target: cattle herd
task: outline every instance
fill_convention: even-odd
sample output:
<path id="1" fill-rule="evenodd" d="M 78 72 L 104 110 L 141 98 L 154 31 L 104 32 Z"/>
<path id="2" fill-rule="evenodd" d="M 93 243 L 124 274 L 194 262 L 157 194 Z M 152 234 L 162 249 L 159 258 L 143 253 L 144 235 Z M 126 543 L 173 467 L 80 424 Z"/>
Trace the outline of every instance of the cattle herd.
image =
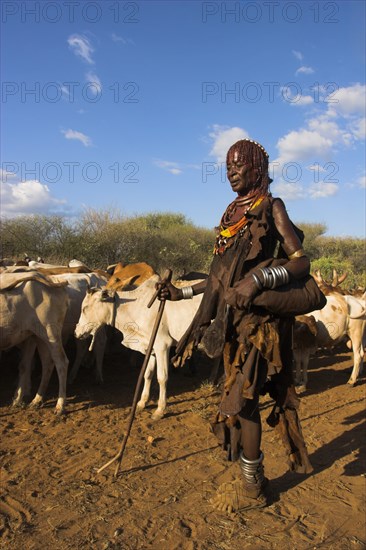
<path id="1" fill-rule="evenodd" d="M 60 414 L 65 411 L 67 382 L 74 381 L 82 361 L 88 350 L 94 354 L 96 379 L 103 383 L 103 359 L 107 341 L 106 326 L 117 328 L 123 335 L 122 345 L 145 355 L 158 307 L 156 300 L 151 308 L 147 308 L 159 277 L 150 266 L 144 263 L 125 265 L 120 263 L 108 267 L 106 271 L 90 269 L 80 262 L 73 260 L 65 267 L 30 261 L 27 265 L 3 265 L 0 269 L 0 290 L 1 312 L 0 339 L 1 351 L 17 346 L 20 350 L 19 379 L 13 402 L 14 406 L 21 404 L 31 391 L 31 375 L 36 349 L 39 355 L 42 367 L 41 382 L 30 406 L 42 405 L 54 365 L 58 374 L 59 390 L 55 413 Z M 351 295 L 341 290 L 335 277 L 332 284 L 326 284 L 319 272 L 313 275 L 327 298 L 327 304 L 323 309 L 296 318 L 294 327 L 293 342 L 297 384 L 306 390 L 309 357 L 320 347 L 332 347 L 345 339 L 353 351 L 354 365 L 349 384 L 354 385 L 361 371 L 365 344 L 366 304 L 365 292 Z M 163 417 L 166 406 L 166 390 L 170 349 L 183 335 L 199 306 L 202 294 L 181 302 L 167 302 L 154 346 L 145 375 L 145 383 L 138 406 L 142 410 L 148 401 L 152 377 L 156 367 L 159 386 L 159 401 L 152 418 L 157 419 Z M 65 351 L 65 344 L 71 338 L 75 338 L 76 355 L 68 376 L 69 361 Z M 194 284 L 190 277 L 185 281 L 175 282 L 181 286 Z M 206 275 L 194 274 L 198 281 Z"/>

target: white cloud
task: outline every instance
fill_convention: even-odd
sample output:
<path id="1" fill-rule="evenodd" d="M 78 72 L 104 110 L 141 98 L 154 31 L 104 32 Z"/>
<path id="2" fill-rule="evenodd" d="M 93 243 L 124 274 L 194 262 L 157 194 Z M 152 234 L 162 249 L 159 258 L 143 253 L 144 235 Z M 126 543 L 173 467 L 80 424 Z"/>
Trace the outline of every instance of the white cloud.
<path id="1" fill-rule="evenodd" d="M 356 188 L 365 189 L 366 191 L 366 174 L 364 174 L 354 179 L 353 181 L 349 181 L 345 183 L 345 186 L 352 189 Z"/>
<path id="2" fill-rule="evenodd" d="M 300 200 L 306 198 L 317 199 L 324 198 L 335 195 L 338 191 L 338 186 L 334 183 L 324 183 L 322 180 L 316 183 L 312 183 L 306 190 L 304 185 L 299 182 L 288 182 L 281 179 L 279 182 L 273 185 L 273 194 L 279 196 L 284 200 L 288 201 L 293 200 Z"/>
<path id="3" fill-rule="evenodd" d="M 300 61 L 304 60 L 303 59 L 303 55 L 300 51 L 294 50 L 292 50 L 292 54 Z"/>
<path id="4" fill-rule="evenodd" d="M 90 64 L 95 64 L 92 58 L 92 54 L 94 50 L 88 38 L 84 35 L 73 34 L 69 37 L 67 41 L 70 47 L 75 54 L 80 57 L 86 62 Z"/>
<path id="5" fill-rule="evenodd" d="M 62 130 L 63 135 L 64 134 L 66 139 L 77 140 L 81 142 L 86 147 L 92 146 L 92 142 L 90 137 L 78 131 L 70 129 L 66 130 Z"/>
<path id="6" fill-rule="evenodd" d="M 310 119 L 308 122 L 308 126 L 311 131 L 315 132 L 320 135 L 329 140 L 334 144 L 339 142 L 343 142 L 346 146 L 350 144 L 350 136 L 349 132 L 339 126 L 334 120 L 330 120 L 325 113 L 325 115 L 319 115 L 318 117 Z"/>
<path id="7" fill-rule="evenodd" d="M 117 33 L 112 33 L 111 35 L 112 41 L 117 43 L 119 42 L 125 45 L 128 44 L 135 44 L 133 40 L 129 38 L 125 38 L 121 36 L 116 34 Z"/>
<path id="8" fill-rule="evenodd" d="M 354 138 L 358 139 L 359 140 L 365 140 L 366 130 L 366 118 L 364 117 L 350 123 L 349 128 Z"/>
<path id="9" fill-rule="evenodd" d="M 279 157 L 272 163 L 278 163 L 281 165 L 291 161 L 298 161 L 316 158 L 317 159 L 324 158 L 330 155 L 332 145 L 332 141 L 316 131 L 312 131 L 305 129 L 302 129 L 290 132 L 278 140 L 277 145 L 279 152 Z"/>
<path id="10" fill-rule="evenodd" d="M 334 91 L 328 89 L 328 94 L 324 99 L 328 104 L 329 113 L 327 114 L 330 116 L 334 115 L 334 112 L 339 115 L 347 116 L 351 115 L 364 116 L 366 108 L 365 96 L 366 94 L 366 85 L 361 85 L 359 82 L 351 86 L 339 88 Z"/>
<path id="11" fill-rule="evenodd" d="M 292 92 L 291 86 L 285 86 L 280 89 L 283 101 L 290 103 L 291 106 L 306 106 L 314 103 L 314 98 L 309 95 L 303 95 L 300 91 L 294 95 Z"/>
<path id="12" fill-rule="evenodd" d="M 157 159 L 153 161 L 155 165 L 165 170 L 174 175 L 178 175 L 182 173 L 182 171 L 178 163 L 170 161 L 166 161 L 158 159 Z"/>
<path id="13" fill-rule="evenodd" d="M 23 182 L 13 183 L 3 183 L 1 187 L 1 211 L 2 215 L 8 215 L 12 216 L 24 214 L 43 213 L 53 211 L 62 205 L 66 204 L 65 200 L 57 199 L 51 196 L 51 192 L 47 185 L 42 184 L 37 180 L 27 180 Z"/>
<path id="14" fill-rule="evenodd" d="M 332 90 L 324 88 L 320 93 L 325 94 L 320 104 L 326 107 L 326 111 L 307 120 L 305 127 L 290 132 L 278 140 L 277 145 L 279 152 L 279 157 L 273 162 L 282 163 L 312 159 L 329 161 L 334 153 L 334 149 L 338 144 L 348 147 L 358 140 L 363 140 L 365 136 L 365 120 L 364 115 L 366 86 L 358 83 L 350 87 L 342 88 L 332 93 L 334 86 Z M 299 97 L 300 102 L 312 104 L 308 96 Z M 291 101 L 290 89 L 283 88 L 283 94 Z M 327 102 L 327 96 L 332 103 Z M 292 96 L 295 101 L 297 96 Z M 292 105 L 297 105 L 293 100 Z"/>
<path id="15" fill-rule="evenodd" d="M 333 183 L 326 183 L 323 181 L 319 181 L 319 182 L 310 184 L 309 191 L 310 198 L 315 199 L 324 198 L 335 195 L 338 191 L 339 188 L 337 184 Z"/>
<path id="16" fill-rule="evenodd" d="M 117 42 L 122 42 L 124 44 L 128 43 L 127 42 L 127 40 L 119 35 L 112 33 L 111 35 L 112 41 Z"/>
<path id="17" fill-rule="evenodd" d="M 279 196 L 284 200 L 297 200 L 305 198 L 303 187 L 300 183 L 296 182 L 286 182 L 282 180 L 277 183 L 273 185 L 273 193 L 275 196 Z"/>
<path id="18" fill-rule="evenodd" d="M 311 171 L 320 172 L 324 172 L 326 171 L 324 167 L 318 163 L 318 164 L 311 165 L 307 166 L 307 169 Z"/>
<path id="19" fill-rule="evenodd" d="M 301 74 L 312 74 L 315 72 L 313 68 L 309 66 L 301 66 L 301 67 L 297 69 L 295 73 L 296 75 Z"/>
<path id="20" fill-rule="evenodd" d="M 306 106 L 312 104 L 314 101 L 313 97 L 308 95 L 300 95 L 296 101 L 290 102 L 291 106 Z"/>
<path id="21" fill-rule="evenodd" d="M 250 137 L 247 131 L 239 127 L 230 127 L 217 125 L 213 125 L 213 131 L 209 133 L 209 137 L 214 141 L 211 151 L 210 150 L 210 155 L 216 157 L 218 163 L 225 162 L 228 149 L 237 141 L 242 139 Z"/>
<path id="22" fill-rule="evenodd" d="M 365 174 L 361 176 L 356 180 L 356 182 L 357 186 L 361 188 L 366 188 L 366 176 Z"/>
<path id="23" fill-rule="evenodd" d="M 70 92 L 68 88 L 66 87 L 68 86 L 62 85 L 60 87 L 63 95 L 67 96 L 68 97 L 70 96 Z"/>
<path id="24" fill-rule="evenodd" d="M 13 180 L 17 178 L 17 175 L 13 172 L 0 168 L 0 178 L 1 182 L 8 182 L 8 180 Z M 15 165 L 14 168 L 16 168 Z"/>
<path id="25" fill-rule="evenodd" d="M 321 112 L 316 116 L 313 115 L 314 109 L 310 111 L 312 116 L 307 119 L 303 127 L 289 132 L 279 139 L 276 145 L 278 152 L 278 157 L 270 163 L 272 177 L 280 176 L 284 177 L 284 170 L 292 169 L 292 163 L 298 164 L 301 170 L 305 169 L 317 172 L 317 177 L 324 170 L 321 165 L 325 162 L 333 162 L 339 152 L 348 148 L 365 138 L 365 119 L 364 115 L 365 105 L 364 99 L 366 87 L 358 83 L 354 85 L 340 89 L 335 92 L 333 86 L 321 90 L 322 97 L 317 109 Z M 316 199 L 331 196 L 337 193 L 339 186 L 334 183 L 325 183 L 321 181 L 309 185 L 306 196 Z M 302 189 L 300 185 L 279 180 L 278 187 L 283 197 L 288 199 L 301 198 Z M 364 187 L 365 177 L 361 177 L 355 182 L 343 185 Z M 334 103 L 326 102 L 327 97 L 338 102 Z M 310 166 L 303 165 L 305 161 L 310 161 Z"/>
<path id="26" fill-rule="evenodd" d="M 85 77 L 87 81 L 90 84 L 94 84 L 88 89 L 91 89 L 94 93 L 96 95 L 100 94 L 102 90 L 102 84 L 98 76 L 94 73 L 90 71 L 86 73 Z"/>

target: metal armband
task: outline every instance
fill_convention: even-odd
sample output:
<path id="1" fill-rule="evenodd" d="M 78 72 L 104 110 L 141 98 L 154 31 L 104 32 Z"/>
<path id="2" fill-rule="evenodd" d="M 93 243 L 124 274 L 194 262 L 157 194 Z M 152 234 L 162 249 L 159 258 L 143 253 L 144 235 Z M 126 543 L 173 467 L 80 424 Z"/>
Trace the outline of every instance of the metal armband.
<path id="1" fill-rule="evenodd" d="M 302 257 L 306 255 L 303 249 L 304 248 L 301 248 L 291 254 L 288 255 L 288 259 L 291 260 Z"/>

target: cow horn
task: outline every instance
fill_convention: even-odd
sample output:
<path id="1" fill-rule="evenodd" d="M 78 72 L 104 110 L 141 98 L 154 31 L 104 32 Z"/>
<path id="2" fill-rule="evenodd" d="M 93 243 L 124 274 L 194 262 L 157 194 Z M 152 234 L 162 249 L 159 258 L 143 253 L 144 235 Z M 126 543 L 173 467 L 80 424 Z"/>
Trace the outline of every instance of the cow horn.
<path id="1" fill-rule="evenodd" d="M 317 283 L 321 283 L 323 282 L 323 278 L 322 278 L 320 270 L 316 270 L 313 275 L 313 276 Z"/>
<path id="2" fill-rule="evenodd" d="M 346 278 L 348 274 L 348 272 L 344 272 L 338 279 L 338 284 L 341 284 Z"/>

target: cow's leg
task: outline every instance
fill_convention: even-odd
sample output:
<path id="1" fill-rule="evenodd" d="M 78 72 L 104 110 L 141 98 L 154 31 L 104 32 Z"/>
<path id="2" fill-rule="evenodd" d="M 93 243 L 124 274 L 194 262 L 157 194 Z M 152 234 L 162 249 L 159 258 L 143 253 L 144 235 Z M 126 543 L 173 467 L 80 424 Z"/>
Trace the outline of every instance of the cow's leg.
<path id="1" fill-rule="evenodd" d="M 93 349 L 95 356 L 95 378 L 97 383 L 103 383 L 103 362 L 107 340 L 107 336 L 105 327 L 102 327 L 96 335 Z"/>
<path id="2" fill-rule="evenodd" d="M 155 368 L 156 362 L 156 356 L 152 353 L 148 362 L 144 377 L 144 385 L 140 400 L 137 405 L 137 410 L 140 411 L 144 409 L 149 398 L 150 392 L 151 383 Z"/>
<path id="3" fill-rule="evenodd" d="M 355 385 L 358 378 L 362 371 L 364 351 L 361 338 L 356 341 L 352 341 L 353 354 L 354 360 L 354 364 L 350 379 L 348 380 L 348 384 Z"/>
<path id="4" fill-rule="evenodd" d="M 60 340 L 59 344 L 55 343 L 55 344 L 51 346 L 51 355 L 55 364 L 58 376 L 59 386 L 58 400 L 57 401 L 55 411 L 56 414 L 62 414 L 65 408 L 66 394 L 67 375 L 68 365 L 68 360 Z"/>
<path id="5" fill-rule="evenodd" d="M 69 384 L 73 383 L 77 375 L 82 361 L 87 351 L 89 344 L 90 343 L 88 339 L 76 339 L 75 343 L 76 345 L 76 356 L 71 370 L 68 379 Z"/>
<path id="6" fill-rule="evenodd" d="M 61 337 L 58 342 L 51 341 L 46 344 L 43 340 L 39 342 L 38 347 L 42 361 L 42 376 L 41 383 L 36 396 L 31 404 L 32 406 L 37 405 L 42 402 L 53 369 L 53 363 L 56 367 L 59 384 L 59 392 L 55 410 L 56 414 L 62 414 L 64 411 L 66 396 L 66 388 L 67 376 L 68 360 L 61 343 Z M 43 367 L 43 363 L 45 363 L 45 367 Z"/>
<path id="7" fill-rule="evenodd" d="M 155 350 L 156 354 L 157 368 L 157 375 L 159 386 L 159 394 L 158 407 L 152 416 L 152 420 L 157 420 L 161 419 L 164 415 L 165 410 L 166 406 L 166 389 L 168 377 L 169 355 L 169 347 L 167 346 L 163 348 Z"/>
<path id="8" fill-rule="evenodd" d="M 42 340 L 38 339 L 37 342 L 37 346 L 41 361 L 42 367 L 42 372 L 40 384 L 38 388 L 37 392 L 34 398 L 30 404 L 30 407 L 38 407 L 42 405 L 44 397 L 53 369 L 54 364 L 51 356 L 46 344 Z"/>
<path id="9" fill-rule="evenodd" d="M 26 341 L 22 343 L 19 347 L 21 351 L 21 360 L 18 367 L 19 373 L 18 386 L 16 391 L 14 397 L 12 405 L 17 406 L 21 405 L 25 396 L 30 395 L 31 389 L 31 379 L 32 363 L 34 358 L 34 354 L 36 349 L 36 341 L 33 337 L 29 337 Z"/>

